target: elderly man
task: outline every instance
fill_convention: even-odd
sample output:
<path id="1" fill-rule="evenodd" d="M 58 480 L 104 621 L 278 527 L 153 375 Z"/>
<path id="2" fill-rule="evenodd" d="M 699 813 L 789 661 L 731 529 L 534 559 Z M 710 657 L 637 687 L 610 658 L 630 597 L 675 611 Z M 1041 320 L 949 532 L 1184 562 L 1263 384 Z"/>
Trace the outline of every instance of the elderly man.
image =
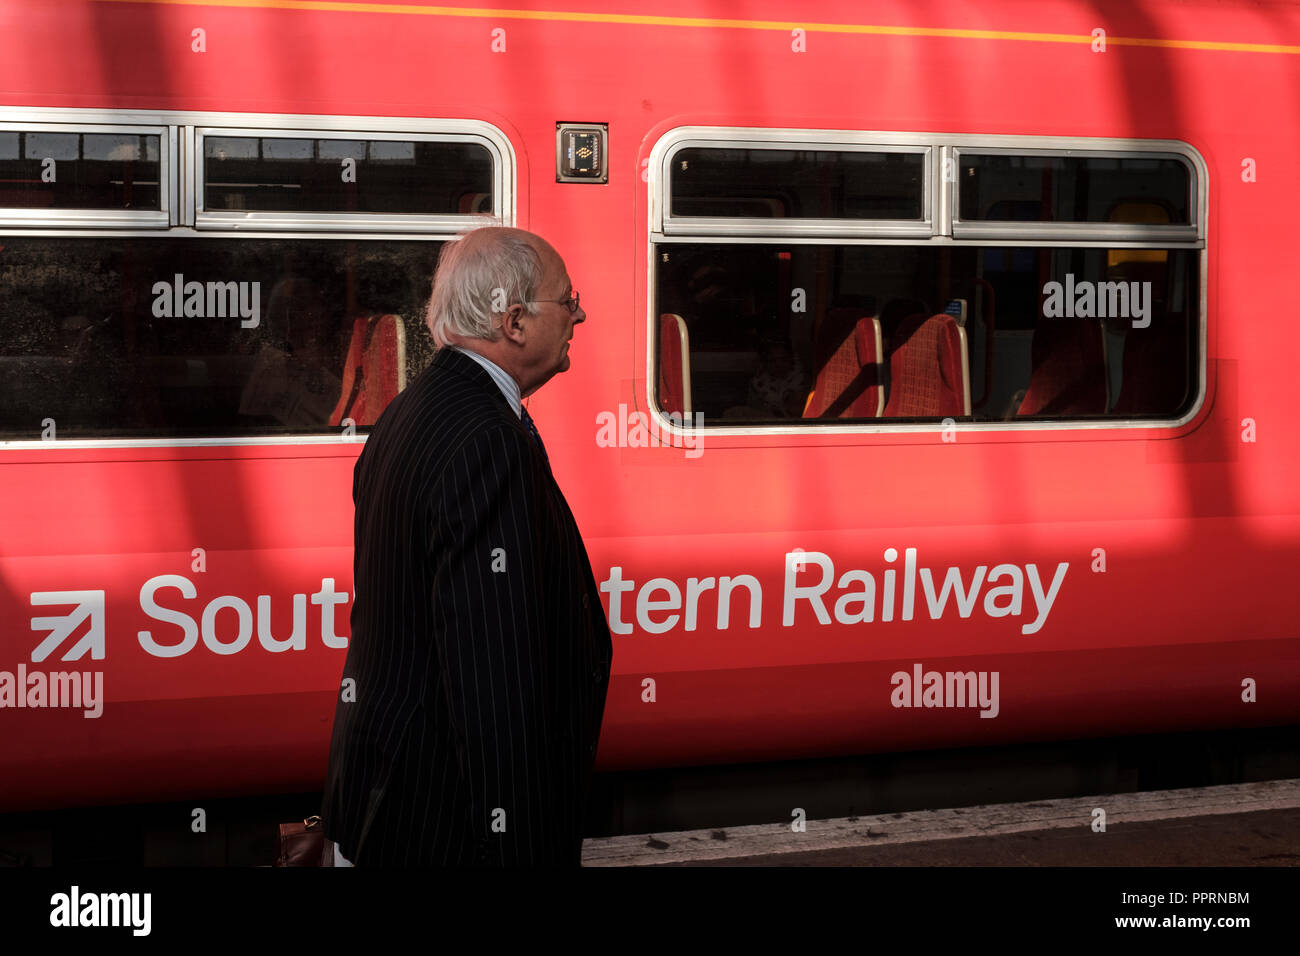
<path id="1" fill-rule="evenodd" d="M 569 367 L 569 341 L 584 315 L 561 258 L 545 240 L 518 229 L 480 228 L 442 249 L 426 321 L 439 348 L 429 368 L 391 402 L 374 427 L 355 469 L 355 591 L 351 637 L 335 719 L 322 817 L 340 863 L 362 865 L 579 865 L 585 800 L 604 708 L 612 650 L 606 617 L 579 530 L 550 469 L 543 443 L 521 400 Z"/>

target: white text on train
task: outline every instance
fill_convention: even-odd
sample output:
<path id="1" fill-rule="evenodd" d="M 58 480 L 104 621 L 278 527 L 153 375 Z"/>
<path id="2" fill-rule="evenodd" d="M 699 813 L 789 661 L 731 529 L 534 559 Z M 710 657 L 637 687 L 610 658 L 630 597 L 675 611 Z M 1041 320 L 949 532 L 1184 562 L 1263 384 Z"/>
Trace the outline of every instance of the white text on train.
<path id="1" fill-rule="evenodd" d="M 180 641 L 163 644 L 149 629 L 137 632 L 141 647 L 151 655 L 168 658 L 184 655 L 196 647 L 200 637 L 209 650 L 220 655 L 236 654 L 249 646 L 254 630 L 254 613 L 248 602 L 234 595 L 222 595 L 214 598 L 201 609 L 199 621 L 183 610 L 161 606 L 155 598 L 160 589 L 173 588 L 179 591 L 182 599 L 192 602 L 197 596 L 196 586 L 182 574 L 164 574 L 148 579 L 141 588 L 140 605 L 145 614 L 154 619 L 180 628 Z M 292 627 L 288 637 L 276 637 L 272 632 L 272 597 L 260 594 L 256 601 L 256 632 L 263 649 L 274 652 L 305 649 L 307 640 L 307 594 L 297 593 L 292 596 Z M 335 591 L 333 578 L 323 578 L 319 591 L 310 595 L 311 604 L 319 606 L 319 637 L 325 648 L 341 649 L 347 647 L 348 637 L 335 634 L 335 606 L 348 603 L 349 593 Z M 218 613 L 224 610 L 233 613 L 238 625 L 232 636 L 228 625 L 224 628 L 225 640 L 218 637 L 216 623 Z M 286 618 L 280 601 L 275 628 L 283 634 Z"/>
<path id="2" fill-rule="evenodd" d="M 1037 564 L 978 566 L 967 576 L 959 566 L 944 569 L 940 585 L 935 585 L 936 573 L 918 564 L 917 548 L 906 548 L 901 569 L 886 567 L 878 590 L 876 576 L 865 570 L 850 568 L 837 577 L 833 561 L 826 553 L 797 551 L 785 554 L 782 626 L 793 627 L 800 602 L 805 602 L 820 625 L 908 621 L 914 620 L 918 581 L 931 620 L 939 620 L 954 606 L 960 618 L 969 619 L 978 606 L 988 618 L 1023 615 L 1026 581 L 1033 601 L 1033 618 L 1019 628 L 1024 635 L 1036 634 L 1045 625 L 1069 567 L 1067 562 L 1058 563 L 1049 586 L 1044 588 Z M 683 622 L 685 631 L 696 631 L 702 597 L 717 606 L 716 629 L 725 631 L 730 625 L 734 594 L 742 591 L 746 598 L 735 600 L 751 629 L 762 626 L 762 583 L 751 574 L 687 579 L 684 590 L 669 578 L 653 578 L 640 585 L 622 576 L 622 567 L 614 566 L 599 589 L 609 596 L 608 621 L 613 634 L 633 634 L 633 622 L 624 620 L 623 594 L 636 590 L 635 607 L 627 611 L 639 630 L 648 634 L 664 634 Z M 889 565 L 899 560 L 898 549 L 888 548 L 882 554 Z M 839 591 L 829 612 L 826 601 L 833 586 Z M 821 579 L 811 584 L 806 576 L 819 570 Z"/>
<path id="3" fill-rule="evenodd" d="M 989 570 L 986 565 L 977 566 L 969 576 L 969 584 L 963 584 L 963 571 L 958 567 L 947 567 L 941 586 L 936 587 L 934 574 L 929 567 L 918 567 L 917 548 L 906 548 L 902 571 L 900 620 L 913 620 L 918 577 L 931 620 L 939 620 L 948 610 L 950 595 L 960 617 L 969 619 L 977 604 L 981 588 L 988 585 L 981 608 L 989 618 L 1022 615 L 1024 584 L 1028 580 L 1035 605 L 1035 618 L 1021 627 L 1022 635 L 1036 634 L 1045 623 L 1068 568 L 1066 561 L 1058 564 L 1049 588 L 1044 591 L 1036 563 L 1020 565 L 1000 564 Z M 786 555 L 784 625 L 792 626 L 798 600 L 808 600 L 821 624 L 828 625 L 832 622 L 822 598 L 835 580 L 835 568 L 828 555 L 818 552 L 793 552 Z M 842 624 L 873 623 L 877 591 L 874 577 L 867 571 L 852 569 L 838 577 L 838 589 L 856 588 L 840 595 L 834 605 L 835 620 Z M 886 622 L 894 620 L 897 570 L 890 568 L 883 571 L 879 621 Z M 820 583 L 802 587 L 795 583 L 803 565 L 814 564 L 823 570 Z M 898 550 L 890 547 L 882 555 L 888 565 L 898 560 Z M 1007 582 L 991 587 L 995 579 Z"/>
<path id="4" fill-rule="evenodd" d="M 214 318 L 239 317 L 243 328 L 256 328 L 260 323 L 260 281 L 210 281 L 206 283 L 184 280 L 183 274 L 177 273 L 172 282 L 160 281 L 153 284 L 152 293 L 155 297 L 152 307 L 152 315 L 157 318 Z"/>

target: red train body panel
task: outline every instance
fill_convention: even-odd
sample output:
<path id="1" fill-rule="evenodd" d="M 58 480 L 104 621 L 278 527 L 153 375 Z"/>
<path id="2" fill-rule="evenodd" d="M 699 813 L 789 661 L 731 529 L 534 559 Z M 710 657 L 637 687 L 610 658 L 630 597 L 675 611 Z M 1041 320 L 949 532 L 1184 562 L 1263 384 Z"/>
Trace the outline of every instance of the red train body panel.
<path id="1" fill-rule="evenodd" d="M 517 225 L 543 234 L 563 255 L 589 319 L 575 331 L 571 371 L 552 380 L 529 404 L 582 530 L 615 627 L 615 657 L 597 767 L 612 770 L 1297 722 L 1300 717 L 1300 654 L 1295 577 L 1300 564 L 1300 434 L 1293 405 L 1300 328 L 1289 313 L 1300 196 L 1292 171 L 1300 146 L 1293 99 L 1300 94 L 1300 10 L 1290 4 L 877 3 L 735 4 L 655 3 L 526 5 L 487 15 L 439 15 L 422 6 L 204 4 L 60 1 L 0 4 L 0 107 L 473 119 L 495 125 L 514 150 Z M 651 321 L 646 163 L 660 138 L 683 125 L 1180 140 L 1207 164 L 1205 397 L 1189 424 L 1173 428 L 972 430 L 947 443 L 935 432 L 704 435 L 697 457 L 687 447 L 601 447 L 598 416 L 646 410 Z M 31 658 L 44 633 L 31 619 L 69 611 L 32 603 L 40 592 L 102 592 L 106 655 L 56 666 L 103 672 L 102 714 L 16 706 L 0 709 L 0 810 L 306 790 L 322 783 L 351 604 L 352 471 L 360 441 L 326 443 L 0 447 L 0 672 L 54 667 Z M 997 709 L 897 706 L 894 674 L 932 671 L 998 672 Z M 609 183 L 576 185 L 554 181 L 557 121 L 609 123 Z M 873 621 L 844 624 L 834 618 L 844 572 L 865 569 L 879 586 Z M 951 568 L 967 584 L 982 566 L 985 581 L 964 617 L 953 594 L 935 616 L 926 580 L 939 587 Z M 989 600 L 987 574 L 999 565 L 1020 590 Z M 1086 37 L 1101 26 L 1111 39 L 1106 53 L 1046 36 Z M 829 565 L 834 580 L 822 595 L 827 624 L 808 595 Z M 699 583 L 731 577 L 727 625 L 720 628 L 719 587 Z M 302 645 L 273 649 L 302 613 Z M 790 49 L 799 18 L 807 18 L 806 53 Z M 1187 47 L 1126 44 L 1117 38 L 1196 42 Z M 206 30 L 207 52 L 190 51 L 193 28 Z M 1243 158 L 1256 161 L 1257 182 L 1242 181 Z M 505 52 L 492 51 L 495 28 L 505 29 Z M 834 31 L 831 24 L 902 28 Z"/>

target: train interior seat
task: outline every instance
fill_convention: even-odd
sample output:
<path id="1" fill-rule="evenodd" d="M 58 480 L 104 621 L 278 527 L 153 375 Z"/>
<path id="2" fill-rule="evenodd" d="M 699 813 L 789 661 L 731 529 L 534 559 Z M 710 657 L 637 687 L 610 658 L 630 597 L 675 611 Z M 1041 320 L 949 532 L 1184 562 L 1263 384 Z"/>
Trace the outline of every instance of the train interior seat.
<path id="1" fill-rule="evenodd" d="M 1184 405 L 1189 387 L 1189 378 L 1187 370 L 1187 322 L 1182 314 L 1157 312 L 1149 329 L 1129 331 L 1124 338 L 1121 381 L 1118 396 L 1112 409 L 1117 415 L 1133 417 L 1155 415 L 1169 415 Z"/>
<path id="2" fill-rule="evenodd" d="M 1108 251 L 1107 276 L 1109 281 L 1150 282 L 1150 326 L 1144 329 L 1122 328 L 1122 352 L 1119 388 L 1112 412 L 1129 416 L 1171 414 L 1185 403 L 1189 386 L 1187 367 L 1187 321 L 1183 311 L 1169 307 L 1170 276 L 1167 250 L 1116 249 Z M 1135 199 L 1117 202 L 1108 217 L 1112 220 L 1161 224 L 1171 222 L 1170 210 L 1158 202 Z"/>
<path id="3" fill-rule="evenodd" d="M 388 403 L 405 387 L 406 365 L 405 329 L 400 317 L 390 314 L 359 317 L 353 323 L 352 334 L 344 366 L 340 397 L 329 422 L 331 426 L 340 426 L 348 417 L 357 425 L 373 425 Z"/>
<path id="4" fill-rule="evenodd" d="M 1024 396 L 1016 412 L 1016 416 L 1084 416 L 1104 414 L 1109 406 L 1110 385 L 1107 372 L 1105 335 L 1100 321 L 1084 319 L 1045 320 L 1034 332 L 1031 348 L 1031 374 Z"/>
<path id="5" fill-rule="evenodd" d="M 889 362 L 890 370 L 890 386 L 888 402 L 884 410 L 885 417 L 964 417 L 971 414 L 968 344 L 965 331 L 951 314 L 940 313 L 927 317 L 922 313 L 903 319 L 894 334 Z"/>
<path id="6" fill-rule="evenodd" d="M 817 370 L 813 388 L 806 401 L 802 418 L 879 418 L 884 411 L 883 352 L 880 322 L 876 318 L 851 308 L 832 308 L 814 336 L 814 365 Z"/>
<path id="7" fill-rule="evenodd" d="M 660 409 L 667 414 L 676 414 L 684 419 L 692 414 L 689 332 L 683 317 L 674 313 L 662 313 L 659 322 L 659 349 L 657 397 Z"/>
<path id="8" fill-rule="evenodd" d="M 490 215 L 492 210 L 492 193 L 471 193 L 467 192 L 458 197 L 458 214 Z"/>

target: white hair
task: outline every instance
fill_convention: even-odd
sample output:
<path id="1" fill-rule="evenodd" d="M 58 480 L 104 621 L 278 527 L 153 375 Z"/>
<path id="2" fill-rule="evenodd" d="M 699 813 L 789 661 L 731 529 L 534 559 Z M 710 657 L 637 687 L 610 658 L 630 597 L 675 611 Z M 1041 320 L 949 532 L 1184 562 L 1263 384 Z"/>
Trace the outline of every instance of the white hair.
<path id="1" fill-rule="evenodd" d="M 543 280 L 543 267 L 540 255 L 521 230 L 494 226 L 474 228 L 457 240 L 446 242 L 440 253 L 425 321 L 438 348 L 449 344 L 448 335 L 494 340 L 498 333 L 494 315 L 503 314 L 511 304 L 522 304 L 525 314 L 534 315 L 539 311 L 533 301 Z"/>

